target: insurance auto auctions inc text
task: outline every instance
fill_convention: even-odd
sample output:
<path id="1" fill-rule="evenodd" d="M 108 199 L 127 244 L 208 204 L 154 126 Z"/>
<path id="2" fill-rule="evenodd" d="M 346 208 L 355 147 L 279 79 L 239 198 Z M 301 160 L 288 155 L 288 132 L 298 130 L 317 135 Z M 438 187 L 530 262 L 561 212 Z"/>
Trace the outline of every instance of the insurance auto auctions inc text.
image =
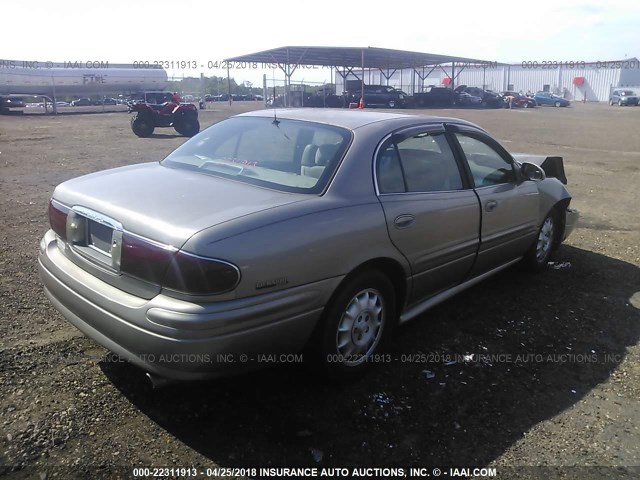
<path id="1" fill-rule="evenodd" d="M 297 468 L 264 467 L 257 470 L 258 478 L 282 478 L 286 477 L 305 478 L 319 477 L 334 478 L 364 478 L 368 479 L 391 478 L 395 477 L 400 478 L 412 477 L 416 478 L 441 477 L 464 477 L 491 478 L 497 475 L 496 468 L 450 467 L 445 468 L 431 467 L 411 467 L 405 468 L 399 467 L 395 468 L 387 467 L 347 467 L 317 468 L 313 467 Z"/>

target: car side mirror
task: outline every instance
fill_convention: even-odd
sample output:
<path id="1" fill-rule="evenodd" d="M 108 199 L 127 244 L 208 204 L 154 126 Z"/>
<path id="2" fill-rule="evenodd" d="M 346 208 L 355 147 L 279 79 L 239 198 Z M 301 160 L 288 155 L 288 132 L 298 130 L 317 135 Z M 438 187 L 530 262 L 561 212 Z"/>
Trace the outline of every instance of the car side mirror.
<path id="1" fill-rule="evenodd" d="M 535 164 L 527 162 L 523 162 L 521 166 L 521 172 L 525 180 L 537 181 L 541 181 L 545 179 L 546 175 L 543 169 L 539 166 Z"/>

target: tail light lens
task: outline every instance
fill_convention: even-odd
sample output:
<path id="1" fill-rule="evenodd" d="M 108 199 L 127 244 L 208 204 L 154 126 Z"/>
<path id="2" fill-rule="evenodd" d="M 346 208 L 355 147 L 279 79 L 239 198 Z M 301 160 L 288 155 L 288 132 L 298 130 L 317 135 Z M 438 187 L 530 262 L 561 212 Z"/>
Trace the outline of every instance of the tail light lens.
<path id="1" fill-rule="evenodd" d="M 120 263 L 120 268 L 123 272 L 158 285 L 160 285 L 164 277 L 168 266 L 177 249 L 150 241 L 141 237 L 124 232 L 122 239 L 122 243 Z"/>
<path id="2" fill-rule="evenodd" d="M 156 243 L 126 232 L 123 235 L 120 265 L 121 271 L 133 276 L 181 293 L 196 295 L 212 295 L 229 291 L 236 287 L 240 279 L 239 270 L 233 265 L 224 261 L 200 256 L 177 250 L 176 248 Z"/>
<path id="3" fill-rule="evenodd" d="M 66 242 L 67 236 L 66 231 L 67 217 L 70 209 L 59 203 L 51 199 L 49 203 L 48 213 L 50 225 L 53 231 Z"/>
<path id="4" fill-rule="evenodd" d="M 187 294 L 204 295 L 218 294 L 231 290 L 236 287 L 240 280 L 240 273 L 237 267 L 221 260 L 198 256 L 180 250 L 174 257 L 170 264 L 163 282 L 163 287 Z"/>

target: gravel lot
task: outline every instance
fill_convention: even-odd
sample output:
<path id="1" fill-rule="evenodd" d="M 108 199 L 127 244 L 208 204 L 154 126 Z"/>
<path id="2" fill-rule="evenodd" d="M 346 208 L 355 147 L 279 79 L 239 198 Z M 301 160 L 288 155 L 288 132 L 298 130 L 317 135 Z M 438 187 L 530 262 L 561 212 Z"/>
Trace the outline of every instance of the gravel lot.
<path id="1" fill-rule="evenodd" d="M 496 467 L 499 478 L 640 478 L 640 190 L 640 108 L 578 103 L 570 108 L 539 108 L 532 110 L 435 110 L 426 112 L 468 119 L 486 128 L 511 151 L 563 155 L 574 206 L 581 211 L 581 222 L 548 271 L 535 277 L 511 269 L 469 290 L 396 331 L 390 353 L 405 360 L 379 365 L 359 384 L 339 387 L 324 384 L 305 366 L 287 365 L 240 377 L 152 390 L 139 370 L 107 355 L 107 351 L 82 335 L 54 310 L 43 294 L 35 265 L 39 240 L 48 227 L 46 204 L 55 186 L 69 178 L 107 168 L 160 159 L 185 140 L 170 129 L 158 129 L 153 138 L 139 139 L 132 134 L 127 113 L 46 116 L 30 114 L 0 117 L 0 474 L 15 478 L 132 478 L 132 467 L 206 467 L 299 466 L 485 466 Z M 235 112 L 256 108 L 255 104 L 216 105 L 200 114 L 204 128 Z"/>

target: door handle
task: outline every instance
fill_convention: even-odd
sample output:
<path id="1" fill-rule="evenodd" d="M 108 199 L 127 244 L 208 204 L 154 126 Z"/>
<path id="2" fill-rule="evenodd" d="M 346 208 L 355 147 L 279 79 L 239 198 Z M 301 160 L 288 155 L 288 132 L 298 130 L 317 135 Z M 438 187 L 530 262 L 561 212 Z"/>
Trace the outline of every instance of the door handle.
<path id="1" fill-rule="evenodd" d="M 485 203 L 485 211 L 487 212 L 491 212 L 495 210 L 498 206 L 498 202 L 494 200 L 490 200 Z"/>
<path id="2" fill-rule="evenodd" d="M 401 229 L 410 227 L 414 222 L 416 218 L 412 215 L 408 214 L 404 214 L 396 217 L 394 221 L 396 228 Z"/>

